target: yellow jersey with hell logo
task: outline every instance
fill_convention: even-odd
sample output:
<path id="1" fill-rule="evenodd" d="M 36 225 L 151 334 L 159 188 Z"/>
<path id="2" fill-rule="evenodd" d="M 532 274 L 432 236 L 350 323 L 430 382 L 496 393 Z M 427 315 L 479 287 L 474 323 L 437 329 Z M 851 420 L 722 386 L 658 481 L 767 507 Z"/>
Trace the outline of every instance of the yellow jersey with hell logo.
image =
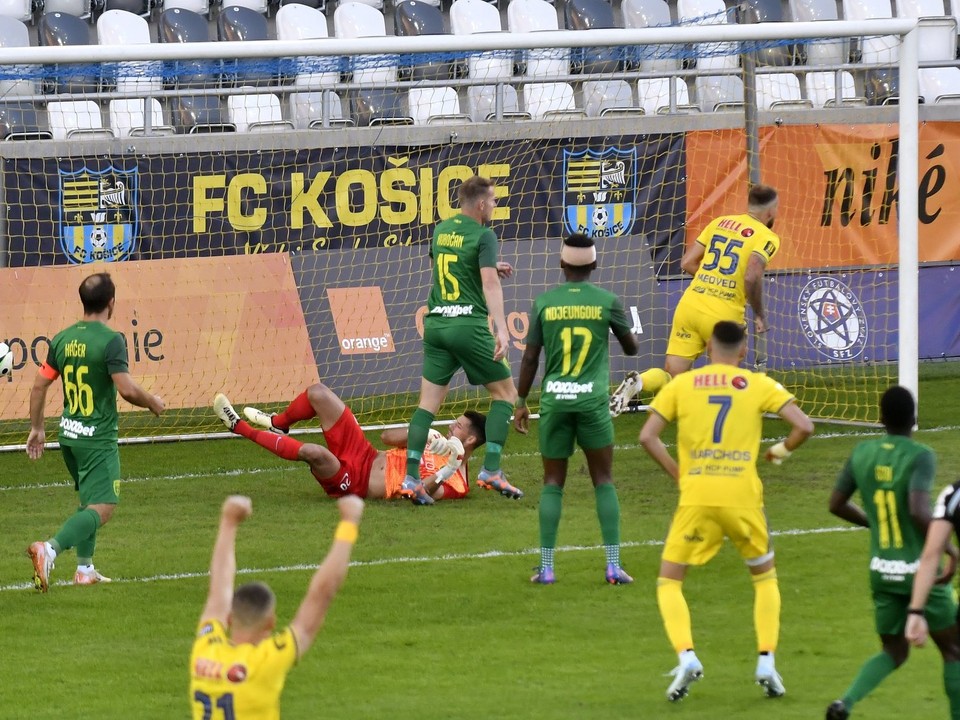
<path id="1" fill-rule="evenodd" d="M 697 237 L 696 242 L 704 247 L 704 255 L 691 283 L 684 293 L 683 301 L 714 317 L 743 322 L 746 303 L 745 278 L 749 257 L 756 252 L 767 264 L 780 248 L 780 238 L 764 224 L 747 214 L 717 217 Z"/>
<path id="2" fill-rule="evenodd" d="M 668 422 L 677 421 L 677 457 L 679 468 L 680 506 L 689 505 L 719 507 L 761 507 L 763 503 L 762 485 L 756 469 L 761 440 L 763 412 L 777 413 L 795 398 L 782 385 L 768 376 L 730 365 L 712 364 L 679 375 L 662 388 L 649 407 Z"/>
<path id="3" fill-rule="evenodd" d="M 295 636 L 289 627 L 256 644 L 231 642 L 223 624 L 217 620 L 202 620 L 198 628 L 190 659 L 190 700 L 193 720 L 280 720 L 280 698 L 287 674 L 297 660 L 297 648 Z"/>

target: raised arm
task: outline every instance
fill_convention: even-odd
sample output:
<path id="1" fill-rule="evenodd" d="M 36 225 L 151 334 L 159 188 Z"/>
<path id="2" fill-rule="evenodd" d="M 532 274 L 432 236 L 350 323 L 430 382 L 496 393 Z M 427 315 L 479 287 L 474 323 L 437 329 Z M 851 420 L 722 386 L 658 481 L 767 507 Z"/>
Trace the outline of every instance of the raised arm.
<path id="1" fill-rule="evenodd" d="M 358 526 L 363 512 L 364 502 L 356 496 L 348 495 L 337 501 L 340 514 L 340 522 L 335 531 L 333 544 L 312 578 L 306 594 L 290 626 L 296 637 L 298 657 L 302 656 L 311 646 L 324 621 L 329 606 L 346 577 L 351 553 L 358 534 Z"/>
<path id="2" fill-rule="evenodd" d="M 498 361 L 505 356 L 509 345 L 509 334 L 506 323 L 503 295 L 499 272 L 497 267 L 481 267 L 480 270 L 484 295 L 490 317 L 493 319 L 496 342 L 494 360 Z"/>
<path id="3" fill-rule="evenodd" d="M 126 401 L 136 406 L 150 410 L 154 415 L 159 416 L 165 408 L 165 403 L 161 398 L 146 391 L 136 382 L 128 372 L 118 372 L 111 375 L 118 392 Z"/>
<path id="4" fill-rule="evenodd" d="M 26 451 L 30 459 L 39 459 L 43 454 L 45 443 L 45 436 L 44 413 L 46 402 L 47 391 L 57 376 L 51 368 L 50 374 L 44 374 L 43 369 L 36 375 L 30 398 L 30 419 L 31 425 L 26 446 Z"/>
<path id="5" fill-rule="evenodd" d="M 227 498 L 222 505 L 220 523 L 210 565 L 210 583 L 207 599 L 200 618 L 201 622 L 208 620 L 217 620 L 225 624 L 231 608 L 236 570 L 235 543 L 237 527 L 252 514 L 252 502 L 250 497 L 235 495 Z"/>

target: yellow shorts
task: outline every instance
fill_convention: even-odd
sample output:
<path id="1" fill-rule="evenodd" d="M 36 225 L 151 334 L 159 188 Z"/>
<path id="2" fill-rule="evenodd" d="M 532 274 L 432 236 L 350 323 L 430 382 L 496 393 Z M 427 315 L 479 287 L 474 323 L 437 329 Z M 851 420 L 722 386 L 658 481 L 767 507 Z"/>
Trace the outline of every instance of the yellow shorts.
<path id="1" fill-rule="evenodd" d="M 727 320 L 743 324 L 744 320 L 742 313 L 733 313 L 726 317 L 718 317 L 705 313 L 693 303 L 681 300 L 674 313 L 666 354 L 694 360 L 702 354 L 717 322 Z"/>
<path id="2" fill-rule="evenodd" d="M 703 565 L 710 561 L 721 548 L 724 537 L 729 538 L 749 566 L 760 565 L 773 557 L 773 549 L 763 508 L 681 506 L 676 510 L 668 532 L 662 556 L 662 560 L 687 565 Z"/>

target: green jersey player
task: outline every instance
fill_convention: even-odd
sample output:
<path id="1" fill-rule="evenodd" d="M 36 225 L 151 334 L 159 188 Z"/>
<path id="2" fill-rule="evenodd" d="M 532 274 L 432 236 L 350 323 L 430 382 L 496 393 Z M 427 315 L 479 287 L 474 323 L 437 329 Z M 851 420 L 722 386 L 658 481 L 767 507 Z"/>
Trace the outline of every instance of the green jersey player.
<path id="1" fill-rule="evenodd" d="M 844 696 L 827 707 L 826 720 L 845 720 L 855 705 L 907 659 L 909 650 L 905 629 L 914 578 L 918 568 L 926 533 L 932 517 L 930 495 L 933 484 L 936 460 L 933 451 L 910 438 L 915 421 L 915 405 L 911 392 L 895 385 L 885 392 L 880 401 L 881 420 L 887 431 L 886 436 L 860 443 L 853 451 L 838 479 L 830 499 L 830 511 L 841 518 L 870 529 L 870 580 L 875 612 L 875 625 L 882 643 L 882 651 L 865 662 Z M 951 590 L 941 583 L 932 590 L 923 612 L 944 661 L 944 682 L 950 702 L 952 718 L 960 718 L 960 636 L 956 622 L 956 605 Z M 863 509 L 849 502 L 855 491 L 860 493 Z"/>
<path id="2" fill-rule="evenodd" d="M 419 467 L 431 425 L 447 393 L 452 376 L 462 367 L 470 384 L 486 386 L 492 399 L 486 423 L 486 450 L 478 481 L 479 487 L 496 490 L 506 497 L 520 499 L 524 494 L 508 482 L 500 467 L 501 453 L 507 437 L 516 392 L 506 355 L 510 338 L 506 324 L 500 277 L 511 277 L 513 269 L 509 263 L 497 261 L 498 245 L 496 234 L 489 228 L 497 203 L 493 181 L 475 175 L 464 181 L 458 191 L 461 207 L 460 213 L 440 223 L 435 230 L 430 253 L 433 262 L 432 283 L 424 325 L 424 358 L 419 402 L 409 424 L 406 471 L 401 493 L 417 504 L 433 504 L 433 499 L 421 483 Z M 493 319 L 494 335 L 489 331 L 489 319 Z"/>
<path id="3" fill-rule="evenodd" d="M 45 445 L 44 411 L 48 389 L 58 377 L 62 379 L 64 406 L 59 425 L 59 441 L 61 452 L 79 495 L 80 507 L 50 540 L 33 542 L 26 551 L 34 566 L 34 583 L 38 590 L 47 592 L 50 572 L 59 553 L 73 547 L 77 550 L 78 567 L 74 579 L 75 584 L 86 585 L 110 581 L 94 569 L 93 557 L 98 529 L 109 520 L 118 501 L 120 470 L 118 443 L 117 391 L 126 401 L 159 415 L 165 407 L 162 399 L 143 390 L 129 375 L 127 349 L 123 335 L 104 324 L 112 317 L 115 301 L 115 287 L 109 273 L 98 273 L 85 279 L 78 289 L 84 310 L 83 319 L 58 333 L 51 342 L 47 360 L 38 371 L 31 394 L 30 405 L 31 428 L 26 447 L 28 456 L 35 460 L 42 456 Z"/>
<path id="4" fill-rule="evenodd" d="M 564 241 L 560 257 L 566 283 L 539 295 L 534 301 L 525 351 L 522 359 L 515 422 L 516 429 L 524 434 L 528 429 L 529 412 L 525 402 L 537 372 L 542 347 L 546 349 L 544 377 L 542 384 L 539 444 L 544 470 L 544 486 L 539 505 L 541 563 L 531 582 L 549 585 L 555 581 L 554 555 L 569 457 L 573 454 L 575 441 L 583 449 L 595 491 L 596 505 L 606 557 L 606 580 L 613 584 L 630 583 L 633 579 L 620 567 L 620 512 L 616 490 L 612 481 L 613 427 L 608 406 L 609 372 L 609 334 L 611 329 L 627 355 L 636 355 L 640 349 L 617 296 L 588 282 L 592 270 L 596 268 L 596 251 L 593 240 L 583 235 L 572 235 Z"/>

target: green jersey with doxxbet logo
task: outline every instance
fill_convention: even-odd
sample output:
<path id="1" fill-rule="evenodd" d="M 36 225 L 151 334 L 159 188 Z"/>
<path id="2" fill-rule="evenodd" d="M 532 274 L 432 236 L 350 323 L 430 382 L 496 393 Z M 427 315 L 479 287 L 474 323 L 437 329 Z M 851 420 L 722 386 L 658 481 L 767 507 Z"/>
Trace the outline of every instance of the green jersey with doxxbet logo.
<path id="1" fill-rule="evenodd" d="M 117 392 L 111 376 L 113 373 L 128 372 L 128 356 L 124 336 L 100 322 L 81 321 L 59 332 L 51 342 L 47 363 L 60 374 L 64 395 L 64 404 L 59 433 L 59 443 L 66 445 L 115 445 L 118 438 Z"/>
<path id="2" fill-rule="evenodd" d="M 591 410 L 607 407 L 609 391 L 609 330 L 619 337 L 629 333 L 630 329 L 622 304 L 616 295 L 587 282 L 568 282 L 536 297 L 531 314 L 527 343 L 544 346 L 546 356 L 540 408 L 545 412 L 553 409 L 572 410 Z"/>
<path id="3" fill-rule="evenodd" d="M 498 253 L 498 239 L 491 229 L 460 213 L 438 224 L 435 230 L 431 248 L 431 256 L 433 260 L 433 284 L 428 300 L 428 313 L 424 322 L 431 322 L 442 318 L 445 325 L 451 323 L 487 324 L 488 320 L 488 310 L 484 294 L 480 269 L 486 267 L 496 268 Z"/>
<path id="4" fill-rule="evenodd" d="M 861 496 L 863 508 L 869 519 L 871 540 L 870 574 L 872 587 L 877 590 L 910 594 L 925 538 L 923 532 L 916 527 L 910 515 L 909 496 L 912 491 L 930 492 L 933 487 L 936 459 L 930 448 L 904 436 L 888 435 L 882 438 L 862 442 L 854 450 L 837 480 L 836 489 L 847 494 L 857 489 Z"/>

